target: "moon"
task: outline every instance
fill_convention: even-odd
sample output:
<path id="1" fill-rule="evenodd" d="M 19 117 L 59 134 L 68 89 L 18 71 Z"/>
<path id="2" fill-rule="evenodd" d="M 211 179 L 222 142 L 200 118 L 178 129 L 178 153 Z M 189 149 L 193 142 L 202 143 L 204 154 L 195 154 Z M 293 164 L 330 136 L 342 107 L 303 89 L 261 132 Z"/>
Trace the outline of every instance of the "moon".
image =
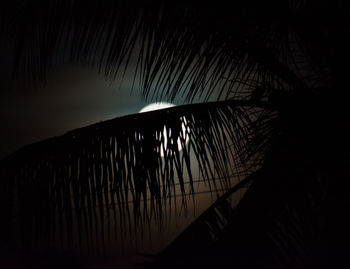
<path id="1" fill-rule="evenodd" d="M 152 103 L 142 108 L 139 112 L 140 113 L 151 111 L 173 107 L 176 105 L 171 103 L 165 102 L 155 102 L 157 103 Z M 163 131 L 164 141 L 164 146 L 162 142 L 162 144 L 160 148 L 160 157 L 164 157 L 168 151 L 167 144 L 168 144 L 167 137 L 167 130 L 165 126 L 164 127 Z M 185 143 L 187 144 L 189 141 L 189 131 L 190 131 L 188 126 L 186 126 L 187 120 L 183 117 L 181 117 L 182 121 L 183 121 L 182 126 L 182 137 L 185 137 Z M 177 139 L 178 150 L 181 151 L 182 147 L 180 138 Z M 164 151 L 165 148 L 165 153 Z"/>

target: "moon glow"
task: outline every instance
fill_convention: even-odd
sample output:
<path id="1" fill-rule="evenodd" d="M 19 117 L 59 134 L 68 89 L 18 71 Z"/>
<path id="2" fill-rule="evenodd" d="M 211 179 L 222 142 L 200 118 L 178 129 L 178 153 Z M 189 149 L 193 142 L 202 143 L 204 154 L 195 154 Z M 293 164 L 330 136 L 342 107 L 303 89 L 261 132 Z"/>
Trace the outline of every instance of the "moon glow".
<path id="1" fill-rule="evenodd" d="M 142 108 L 139 112 L 140 113 L 156 110 L 163 109 L 176 106 L 174 104 L 165 102 L 159 102 L 155 103 L 152 103 Z M 163 158 L 166 155 L 169 149 L 168 146 L 168 141 L 167 136 L 168 138 L 167 130 L 166 126 L 164 126 L 163 133 L 164 141 L 161 145 L 160 150 L 160 154 Z M 182 129 L 181 136 L 186 138 L 185 139 L 185 140 L 186 145 L 189 141 L 189 127 L 185 125 L 187 122 L 185 118 L 181 116 L 182 122 Z M 177 140 L 178 150 L 181 151 L 182 149 L 181 140 L 179 137 Z M 156 136 L 158 140 L 162 138 Z M 170 131 L 171 133 L 171 128 Z M 165 153 L 164 151 L 165 148 Z"/>

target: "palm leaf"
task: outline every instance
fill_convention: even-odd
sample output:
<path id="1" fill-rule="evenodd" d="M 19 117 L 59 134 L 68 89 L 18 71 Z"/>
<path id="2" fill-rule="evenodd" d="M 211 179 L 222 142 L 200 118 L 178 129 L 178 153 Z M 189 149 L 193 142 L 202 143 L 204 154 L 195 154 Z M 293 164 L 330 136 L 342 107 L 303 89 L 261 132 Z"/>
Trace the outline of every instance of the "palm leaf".
<path id="1" fill-rule="evenodd" d="M 7 202 L 3 204 L 5 210 L 9 210 L 9 223 L 5 225 L 10 231 L 4 229 L 5 235 L 19 232 L 11 229 L 12 215 L 19 217 L 21 241 L 29 243 L 37 240 L 51 243 L 58 234 L 62 245 L 70 246 L 82 243 L 82 230 L 86 232 L 87 244 L 105 245 L 104 239 L 109 236 L 112 222 L 114 229 L 126 230 L 126 223 L 132 223 L 136 229 L 153 219 L 161 226 L 163 216 L 162 212 L 172 198 L 177 195 L 175 185 L 178 185 L 182 196 L 194 194 L 193 181 L 205 181 L 212 184 L 213 192 L 217 189 L 214 178 L 220 178 L 221 188 L 228 188 L 233 174 L 237 177 L 248 174 L 249 169 L 261 164 L 263 149 L 258 146 L 253 153 L 248 145 L 253 138 L 247 125 L 252 125 L 258 116 L 266 118 L 266 125 L 275 117 L 265 102 L 255 103 L 247 101 L 228 101 L 216 103 L 210 103 L 181 106 L 158 111 L 126 116 L 72 131 L 62 136 L 49 139 L 23 148 L 1 162 L 2 195 Z M 78 238 L 73 236 L 75 224 L 81 227 Z M 193 174 L 193 166 L 199 166 L 199 174 Z M 182 144 L 182 152 L 178 151 L 178 144 Z M 247 155 L 255 156 L 246 161 Z M 163 147 L 166 138 L 168 147 Z M 166 154 L 161 156 L 161 147 Z M 252 113 L 252 107 L 256 110 L 256 114 Z M 265 127 L 258 127 L 266 132 Z"/>
<path id="2" fill-rule="evenodd" d="M 153 256 L 154 260 L 150 265 L 152 267 L 159 266 L 167 264 L 171 261 L 172 264 L 187 264 L 193 262 L 193 261 L 198 262 L 199 257 L 207 255 L 210 250 L 213 246 L 223 235 L 228 226 L 235 219 L 235 208 L 239 200 L 236 196 L 238 192 L 248 188 L 250 184 L 260 173 L 256 172 L 245 178 L 221 196 L 204 212 L 193 222 L 170 244 L 159 254 Z"/>
<path id="3" fill-rule="evenodd" d="M 210 4 L 193 2 L 185 5 L 164 1 L 106 1 L 101 2 L 69 1 L 23 1 L 3 9 L 3 25 L 1 34 L 7 45 L 12 47 L 13 70 L 32 79 L 44 78 L 47 69 L 51 66 L 73 62 L 87 63 L 99 66 L 101 72 L 107 77 L 115 80 L 119 71 L 133 70 L 135 77 L 139 76 L 145 97 L 149 97 L 174 99 L 176 95 L 183 94 L 189 100 L 215 98 L 247 98 L 256 86 L 261 85 L 287 90 L 296 89 L 305 90 L 305 84 L 294 71 L 295 62 L 302 63 L 306 61 L 305 57 L 294 58 L 299 45 L 290 42 L 290 36 L 298 38 L 298 30 L 278 24 L 288 19 L 278 20 L 274 16 L 290 18 L 293 7 L 286 1 L 269 1 L 262 6 L 259 1 L 249 1 L 245 3 L 215 3 L 215 8 Z M 216 87 L 220 93 L 214 94 Z M 299 9 L 303 10 L 303 4 Z"/>

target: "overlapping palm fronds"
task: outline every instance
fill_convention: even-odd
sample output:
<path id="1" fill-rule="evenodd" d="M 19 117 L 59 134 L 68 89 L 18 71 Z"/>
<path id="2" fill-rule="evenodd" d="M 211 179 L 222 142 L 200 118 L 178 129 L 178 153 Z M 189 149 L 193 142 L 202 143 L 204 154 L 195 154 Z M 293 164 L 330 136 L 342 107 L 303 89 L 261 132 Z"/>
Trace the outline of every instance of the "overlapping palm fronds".
<path id="1" fill-rule="evenodd" d="M 24 242 L 34 242 L 36 237 L 50 241 L 58 234 L 62 244 L 75 245 L 84 237 L 87 243 L 108 239 L 112 229 L 124 231 L 126 223 L 134 223 L 134 227 L 138 229 L 155 218 L 158 223 L 162 222 L 163 209 L 175 202 L 170 198 L 178 195 L 176 188 L 184 196 L 189 194 L 194 195 L 193 182 L 198 180 L 207 181 L 216 191 L 215 178 L 220 178 L 221 188 L 228 189 L 233 174 L 237 177 L 247 173 L 249 165 L 255 167 L 261 164 L 263 150 L 258 150 L 255 159 L 252 155 L 249 162 L 244 161 L 252 152 L 249 145 L 255 134 L 250 132 L 258 117 L 261 130 L 267 132 L 275 116 L 272 109 L 268 109 L 266 103 L 252 103 L 248 101 L 228 101 L 216 103 L 211 103 L 182 106 L 164 110 L 128 116 L 100 123 L 70 132 L 60 137 L 53 138 L 25 147 L 2 161 L 1 166 L 2 185 L 7 187 L 2 189 L 5 202 L 2 207 L 10 207 L 7 227 L 16 222 L 20 222 L 20 231 L 13 230 L 4 230 L 6 234 L 20 233 Z M 79 237 L 72 236 L 78 224 Z M 198 167 L 199 174 L 194 172 L 192 167 Z M 179 143 L 183 149 L 179 153 Z M 260 146 L 267 142 L 266 138 Z M 189 188 L 184 187 L 189 183 Z"/>
<path id="2" fill-rule="evenodd" d="M 2 162 L 2 207 L 7 217 L 20 210 L 23 235 L 35 236 L 30 229 L 34 223 L 48 230 L 40 230 L 39 236 L 53 236 L 65 228 L 69 244 L 73 244 L 72 224 L 76 222 L 82 226 L 87 240 L 105 232 L 102 216 L 110 203 L 113 213 L 126 219 L 133 214 L 135 225 L 153 215 L 161 222 L 160 208 L 166 205 L 165 200 L 175 189 L 175 177 L 179 178 L 181 195 L 193 191 L 184 189 L 184 176 L 188 177 L 189 182 L 194 180 L 191 155 L 201 171 L 200 175 L 208 182 L 218 175 L 226 180 L 232 169 L 249 174 L 247 167 L 241 170 L 240 161 L 248 162 L 262 156 L 273 143 L 263 164 L 270 175 L 258 183 L 258 189 L 270 180 L 272 186 L 282 178 L 292 181 L 287 175 L 290 171 L 308 173 L 344 157 L 347 153 L 341 142 L 345 136 L 334 135 L 339 126 L 347 122 L 341 107 L 347 77 L 340 65 L 345 62 L 346 43 L 340 42 L 344 32 L 340 26 L 347 11 L 341 10 L 337 19 L 323 22 L 324 15 L 333 7 L 330 1 L 306 1 L 258 0 L 218 2 L 205 4 L 201 1 L 99 1 L 94 3 L 85 1 L 33 1 L 19 0 L 1 9 L 1 46 L 9 48 L 15 74 L 24 74 L 30 79 L 43 78 L 50 66 L 74 62 L 86 63 L 99 66 L 100 70 L 107 78 L 116 79 L 120 73 L 133 72 L 145 97 L 171 100 L 182 94 L 190 102 L 215 98 L 224 102 L 192 105 L 113 120 L 82 129 L 27 147 Z M 166 126 L 167 141 L 172 141 L 165 157 L 159 155 Z M 181 134 L 182 123 L 188 124 L 189 145 Z M 344 153 L 335 155 L 334 146 L 324 140 L 331 141 Z M 11 221 L 2 223 L 5 232 L 11 230 Z M 281 114 L 262 113 L 272 108 Z M 181 154 L 177 147 L 178 136 L 183 148 Z M 274 163 L 280 175 L 274 177 Z M 323 128 L 322 120 L 327 120 L 328 128 Z M 337 7 L 343 1 L 333 1 Z M 323 157 L 321 148 L 325 150 L 327 157 Z M 134 203 L 132 207 L 128 205 L 129 199 Z M 150 204 L 141 203 L 149 198 Z M 333 123 L 335 117 L 341 124 Z"/>
<path id="3" fill-rule="evenodd" d="M 145 96 L 165 97 L 171 99 L 180 94 L 185 95 L 189 101 L 201 97 L 205 99 L 211 96 L 215 88 L 219 85 L 219 91 L 216 98 L 247 97 L 256 86 L 267 85 L 274 88 L 300 89 L 305 88 L 304 84 L 290 67 L 305 61 L 305 56 L 295 54 L 301 48 L 292 40 L 298 40 L 298 30 L 285 26 L 280 18 L 292 17 L 290 4 L 286 1 L 277 1 L 271 0 L 263 4 L 258 1 L 204 4 L 195 1 L 190 3 L 174 3 L 166 1 L 106 1 L 99 2 L 69 1 L 22 1 L 14 4 L 8 9 L 4 8 L 2 16 L 5 17 L 2 34 L 13 49 L 13 69 L 32 78 L 44 77 L 47 68 L 53 65 L 72 62 L 81 62 L 99 66 L 101 72 L 113 80 L 119 71 L 123 72 L 123 67 L 134 70 L 135 76 L 140 76 Z"/>

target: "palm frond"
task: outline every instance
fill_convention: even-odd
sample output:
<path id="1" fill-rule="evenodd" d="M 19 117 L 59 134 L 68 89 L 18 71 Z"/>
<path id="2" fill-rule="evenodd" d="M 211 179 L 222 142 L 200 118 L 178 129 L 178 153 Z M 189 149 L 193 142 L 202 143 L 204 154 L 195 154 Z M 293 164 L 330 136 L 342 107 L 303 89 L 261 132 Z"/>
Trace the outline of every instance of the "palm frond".
<path id="1" fill-rule="evenodd" d="M 240 200 L 236 196 L 239 191 L 243 191 L 247 189 L 252 181 L 258 176 L 259 172 L 255 172 L 238 183 L 219 198 L 192 223 L 169 245 L 158 255 L 154 255 L 154 259 L 150 264 L 151 267 L 163 265 L 164 266 L 171 261 L 174 264 L 184 264 L 191 263 L 191 258 L 200 259 L 199 257 L 210 250 L 218 239 L 222 237 L 227 226 L 233 221 L 235 214 L 235 208 Z"/>
<path id="2" fill-rule="evenodd" d="M 163 211 L 176 195 L 194 195 L 193 181 L 205 181 L 211 184 L 212 191 L 219 189 L 214 178 L 220 178 L 220 188 L 228 189 L 233 175 L 237 177 L 250 173 L 250 168 L 258 166 L 264 152 L 262 147 L 248 147 L 256 132 L 251 134 L 251 129 L 261 128 L 266 136 L 269 132 L 263 127 L 253 126 L 257 119 L 266 118 L 266 125 L 276 117 L 272 109 L 265 102 L 238 101 L 219 102 L 180 106 L 163 110 L 122 117 L 72 131 L 62 136 L 49 139 L 23 148 L 1 162 L 1 172 L 2 196 L 7 201 L 2 205 L 7 212 L 9 222 L 6 227 L 11 231 L 4 229 L 5 234 L 16 233 L 10 223 L 19 221 L 21 238 L 23 242 L 43 241 L 49 244 L 59 234 L 62 245 L 74 245 L 82 243 L 84 230 L 88 243 L 104 244 L 112 226 L 123 231 L 130 222 L 137 228 L 153 219 L 160 226 L 163 220 Z M 78 238 L 73 235 L 75 224 L 79 227 Z M 199 167 L 199 173 L 195 172 L 193 167 Z M 183 151 L 178 151 L 180 144 Z"/>
<path id="3" fill-rule="evenodd" d="M 299 78 L 292 67 L 297 61 L 306 61 L 301 56 L 296 60 L 294 51 L 299 45 L 295 42 L 291 48 L 290 36 L 298 36 L 300 29 L 284 25 L 292 15 L 290 12 L 293 8 L 288 1 L 268 1 L 263 5 L 258 1 L 227 3 L 204 4 L 195 1 L 188 3 L 161 1 L 103 1 L 86 3 L 85 1 L 22 1 L 4 9 L 2 38 L 14 48 L 9 54 L 13 56 L 13 69 L 32 78 L 43 78 L 50 66 L 73 62 L 81 62 L 99 66 L 101 72 L 107 77 L 115 79 L 118 73 L 133 69 L 135 76 L 140 76 L 144 96 L 173 99 L 181 93 L 189 100 L 214 98 L 220 99 L 248 97 L 243 91 L 251 92 L 258 84 L 286 90 L 297 89 L 305 89 L 304 81 Z M 220 92 L 214 95 L 216 87 Z"/>
<path id="4" fill-rule="evenodd" d="M 228 265 L 240 268 L 247 266 L 254 268 L 266 264 L 271 268 L 299 268 L 306 264 L 318 265 L 327 262 L 327 256 L 323 257 L 319 255 L 326 255 L 327 242 L 326 203 L 331 202 L 328 186 L 329 178 L 321 178 L 317 175 L 291 176 L 284 170 L 282 175 L 269 170 L 264 166 L 243 180 L 232 188 L 214 203 L 168 246 L 159 254 L 151 256 L 152 262 L 143 264 L 145 268 L 162 268 L 173 264 L 178 268 L 192 265 L 213 266 L 214 264 L 219 266 Z M 237 192 L 244 190 L 249 187 L 242 199 L 236 199 Z M 268 180 L 273 180 L 274 184 L 268 185 Z M 281 180 L 280 176 L 284 176 L 285 181 Z M 270 187 L 273 191 L 267 192 Z M 267 178 L 277 176 L 275 179 Z M 264 185 L 259 187 L 256 183 Z"/>

